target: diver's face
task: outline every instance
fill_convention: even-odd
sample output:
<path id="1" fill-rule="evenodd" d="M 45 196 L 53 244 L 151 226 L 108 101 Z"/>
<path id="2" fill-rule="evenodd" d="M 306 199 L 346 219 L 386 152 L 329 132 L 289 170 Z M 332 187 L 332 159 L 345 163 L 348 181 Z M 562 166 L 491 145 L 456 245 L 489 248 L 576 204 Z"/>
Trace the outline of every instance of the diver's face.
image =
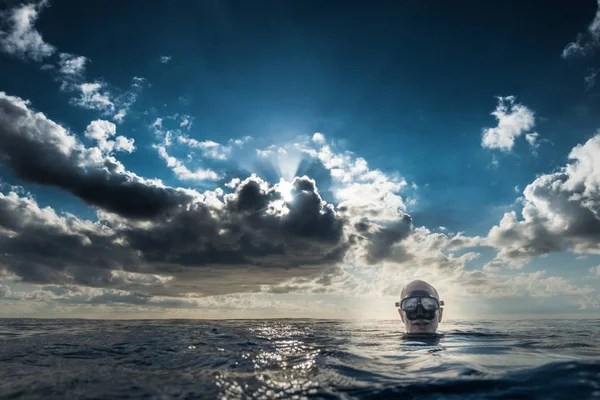
<path id="1" fill-rule="evenodd" d="M 414 334 L 431 334 L 437 331 L 438 325 L 442 318 L 443 309 L 440 306 L 439 300 L 429 293 L 422 290 L 410 292 L 403 300 L 402 299 L 399 311 L 401 318 L 405 325 L 406 332 Z"/>
<path id="2" fill-rule="evenodd" d="M 439 322 L 439 315 L 440 311 L 439 310 L 435 312 L 435 317 L 433 320 L 421 319 L 412 320 L 412 321 L 408 319 L 405 312 L 401 310 L 402 316 L 402 320 L 404 321 L 406 332 L 414 334 L 435 333 L 437 330 Z"/>

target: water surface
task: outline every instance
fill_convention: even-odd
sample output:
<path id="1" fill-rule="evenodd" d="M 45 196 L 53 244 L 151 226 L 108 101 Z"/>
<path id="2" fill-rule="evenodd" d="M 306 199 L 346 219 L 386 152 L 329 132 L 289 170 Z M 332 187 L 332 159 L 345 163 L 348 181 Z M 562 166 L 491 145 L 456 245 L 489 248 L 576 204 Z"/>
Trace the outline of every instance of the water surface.
<path id="1" fill-rule="evenodd" d="M 440 325 L 443 336 L 436 339 L 404 338 L 399 321 L 275 320 L 164 320 L 118 321 L 57 319 L 0 319 L 0 398 L 41 398 L 45 399 L 172 398 L 323 398 L 332 399 L 373 398 L 440 399 L 573 399 L 600 398 L 600 320 L 565 320 L 445 322 Z"/>

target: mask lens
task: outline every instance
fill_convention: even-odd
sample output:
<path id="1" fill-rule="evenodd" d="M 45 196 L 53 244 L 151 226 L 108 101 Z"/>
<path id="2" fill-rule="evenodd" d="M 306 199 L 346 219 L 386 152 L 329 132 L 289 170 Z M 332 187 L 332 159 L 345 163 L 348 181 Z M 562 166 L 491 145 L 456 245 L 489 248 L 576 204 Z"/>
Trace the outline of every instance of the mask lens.
<path id="1" fill-rule="evenodd" d="M 405 311 L 414 311 L 417 307 L 418 302 L 418 298 L 407 298 L 403 300 L 401 304 L 401 308 Z"/>
<path id="2" fill-rule="evenodd" d="M 425 310 L 432 311 L 436 310 L 438 308 L 438 304 L 435 298 L 421 298 L 421 304 Z"/>

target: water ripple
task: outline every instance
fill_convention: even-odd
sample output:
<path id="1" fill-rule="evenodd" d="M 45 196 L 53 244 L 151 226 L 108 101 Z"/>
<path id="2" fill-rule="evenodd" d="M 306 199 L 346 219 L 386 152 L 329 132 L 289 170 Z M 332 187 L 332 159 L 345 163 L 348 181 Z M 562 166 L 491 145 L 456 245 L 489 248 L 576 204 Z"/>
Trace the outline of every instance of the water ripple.
<path id="1" fill-rule="evenodd" d="M 572 321 L 547 321 L 543 324 L 527 321 L 479 322 L 457 321 L 444 323 L 444 334 L 435 338 L 403 337 L 398 321 L 257 320 L 205 321 L 121 321 L 6 319 L 0 321 L 0 398 L 7 398 L 198 398 L 329 398 L 333 399 L 378 398 L 444 399 L 463 398 L 484 399 L 517 398 L 521 399 L 600 398 L 600 344 L 598 338 L 600 320 Z"/>

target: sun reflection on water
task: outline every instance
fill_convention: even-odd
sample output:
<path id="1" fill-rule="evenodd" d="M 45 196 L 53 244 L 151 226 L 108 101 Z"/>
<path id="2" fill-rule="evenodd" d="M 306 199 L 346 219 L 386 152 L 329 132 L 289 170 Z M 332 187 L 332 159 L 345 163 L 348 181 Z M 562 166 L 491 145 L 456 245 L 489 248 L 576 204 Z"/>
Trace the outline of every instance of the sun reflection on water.
<path id="1" fill-rule="evenodd" d="M 244 351 L 239 354 L 239 362 L 247 371 L 254 370 L 250 380 L 247 373 L 233 372 L 220 372 L 215 376 L 216 384 L 221 390 L 220 395 L 221 399 L 233 399 L 242 398 L 265 399 L 280 398 L 303 399 L 310 395 L 317 393 L 318 383 L 314 378 L 316 371 L 316 359 L 320 351 L 303 340 L 294 337 L 305 337 L 311 333 L 307 330 L 299 329 L 288 324 L 266 325 L 247 328 L 252 337 L 268 341 L 266 345 L 254 352 L 250 351 Z"/>

